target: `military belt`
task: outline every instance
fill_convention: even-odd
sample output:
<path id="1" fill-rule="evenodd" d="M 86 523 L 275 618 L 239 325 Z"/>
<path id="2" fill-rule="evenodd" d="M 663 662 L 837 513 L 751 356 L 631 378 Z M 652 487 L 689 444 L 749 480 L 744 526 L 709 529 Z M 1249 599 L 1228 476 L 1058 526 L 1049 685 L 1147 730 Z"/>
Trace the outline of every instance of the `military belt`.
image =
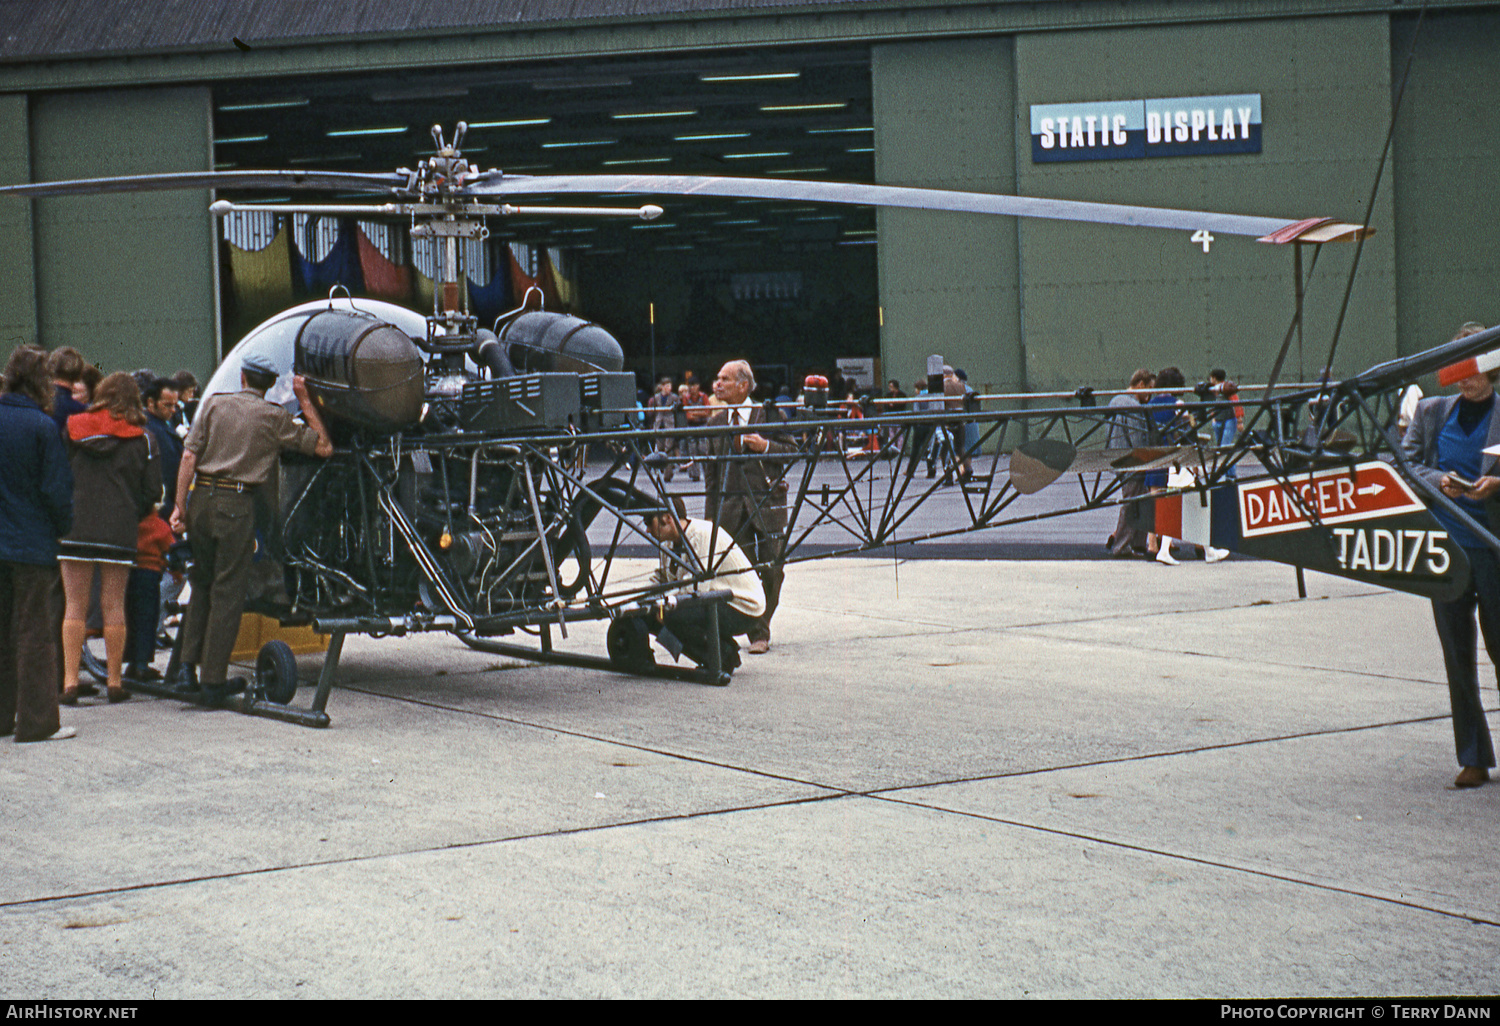
<path id="1" fill-rule="evenodd" d="M 206 487 L 218 490 L 232 491 L 238 493 L 242 493 L 258 487 L 253 484 L 223 477 L 201 473 L 195 475 L 195 487 Z"/>

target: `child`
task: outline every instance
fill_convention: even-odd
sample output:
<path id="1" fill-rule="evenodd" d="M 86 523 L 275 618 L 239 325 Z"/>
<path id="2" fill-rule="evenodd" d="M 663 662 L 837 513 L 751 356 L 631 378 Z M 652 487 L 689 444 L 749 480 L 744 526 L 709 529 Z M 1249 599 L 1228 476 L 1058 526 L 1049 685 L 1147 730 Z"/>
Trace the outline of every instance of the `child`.
<path id="1" fill-rule="evenodd" d="M 167 523 L 156 511 L 151 511 L 138 525 L 136 564 L 129 574 L 126 597 L 128 628 L 125 657 L 127 664 L 125 677 L 139 681 L 159 681 L 163 675 L 151 665 L 155 657 L 158 628 L 161 580 L 166 567 L 166 554 L 174 542 L 174 537 Z"/>

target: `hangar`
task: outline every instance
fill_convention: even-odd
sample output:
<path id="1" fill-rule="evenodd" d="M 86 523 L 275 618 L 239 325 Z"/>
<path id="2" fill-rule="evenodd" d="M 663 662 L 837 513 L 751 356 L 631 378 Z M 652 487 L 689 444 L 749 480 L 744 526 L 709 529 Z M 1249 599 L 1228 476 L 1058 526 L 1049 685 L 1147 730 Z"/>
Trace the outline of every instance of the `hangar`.
<path id="1" fill-rule="evenodd" d="M 1500 140 L 1499 4 L 1351 0 L 1073 0 L 813 3 L 794 0 L 451 0 L 441 3 L 179 0 L 146 6 L 115 0 L 16 0 L 0 6 L 0 181 L 7 183 L 150 172 L 259 167 L 384 171 L 413 164 L 433 149 L 430 126 L 469 123 L 463 149 L 478 166 L 514 172 L 627 171 L 798 177 L 924 186 L 1276 216 L 1365 220 L 1388 132 L 1394 131 L 1341 335 L 1337 374 L 1436 343 L 1463 320 L 1500 321 L 1491 292 L 1500 267 L 1500 229 L 1479 216 Z M 531 217 L 500 223 L 471 259 L 470 300 L 479 309 L 502 309 L 529 280 L 541 282 L 552 301 L 607 326 L 623 342 L 631 368 L 708 371 L 733 354 L 789 378 L 854 357 L 910 384 L 930 352 L 942 352 L 985 391 L 1047 391 L 1113 383 L 1140 365 L 1180 364 L 1191 378 L 1219 365 L 1244 382 L 1263 376 L 1292 316 L 1293 267 L 1285 248 L 1183 232 L 752 201 L 673 200 L 651 225 Z M 202 373 L 260 316 L 339 285 L 422 305 L 424 256 L 383 224 L 251 216 L 218 223 L 203 191 L 0 202 L 0 338 L 78 347 L 107 369 L 188 367 Z M 1294 353 L 1293 376 L 1316 374 L 1332 334 L 1355 249 L 1331 246 L 1311 270 L 1305 353 Z"/>

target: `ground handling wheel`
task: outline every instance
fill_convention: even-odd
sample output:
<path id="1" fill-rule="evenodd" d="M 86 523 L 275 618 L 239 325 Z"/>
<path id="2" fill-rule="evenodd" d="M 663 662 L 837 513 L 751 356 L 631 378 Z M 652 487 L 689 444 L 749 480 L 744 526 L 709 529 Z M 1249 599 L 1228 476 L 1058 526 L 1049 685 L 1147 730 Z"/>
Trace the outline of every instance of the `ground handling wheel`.
<path id="1" fill-rule="evenodd" d="M 83 645 L 81 653 L 81 668 L 101 684 L 106 684 L 108 680 L 107 665 L 105 644 L 102 637 L 87 637 Z"/>
<path id="2" fill-rule="evenodd" d="M 258 654 L 255 673 L 255 684 L 257 692 L 264 695 L 269 701 L 285 705 L 294 699 L 298 684 L 296 660 L 290 648 L 284 641 L 274 640 L 263 645 Z"/>
<path id="3" fill-rule="evenodd" d="M 607 630 L 606 645 L 610 662 L 617 669 L 625 673 L 648 674 L 656 669 L 655 657 L 651 649 L 649 633 L 644 622 L 638 616 L 615 619 Z"/>

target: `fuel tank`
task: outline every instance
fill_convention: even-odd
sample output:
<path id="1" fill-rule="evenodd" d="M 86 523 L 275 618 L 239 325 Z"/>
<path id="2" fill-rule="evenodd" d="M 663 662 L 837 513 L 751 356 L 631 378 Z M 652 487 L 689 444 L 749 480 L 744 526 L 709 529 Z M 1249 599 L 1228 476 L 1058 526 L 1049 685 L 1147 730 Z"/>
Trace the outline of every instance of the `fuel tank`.
<path id="1" fill-rule="evenodd" d="M 424 365 L 421 352 L 405 332 L 384 321 L 364 313 L 327 309 L 307 319 L 295 337 L 293 372 L 303 375 L 314 403 L 330 418 L 380 432 L 395 432 L 413 425 L 421 416 L 424 385 Z"/>
<path id="2" fill-rule="evenodd" d="M 596 324 L 565 314 L 536 311 L 519 314 L 498 327 L 497 336 L 517 373 L 567 372 L 584 374 L 602 371 L 611 372 L 620 371 L 623 366 L 623 351 L 618 341 L 608 332 Z"/>

